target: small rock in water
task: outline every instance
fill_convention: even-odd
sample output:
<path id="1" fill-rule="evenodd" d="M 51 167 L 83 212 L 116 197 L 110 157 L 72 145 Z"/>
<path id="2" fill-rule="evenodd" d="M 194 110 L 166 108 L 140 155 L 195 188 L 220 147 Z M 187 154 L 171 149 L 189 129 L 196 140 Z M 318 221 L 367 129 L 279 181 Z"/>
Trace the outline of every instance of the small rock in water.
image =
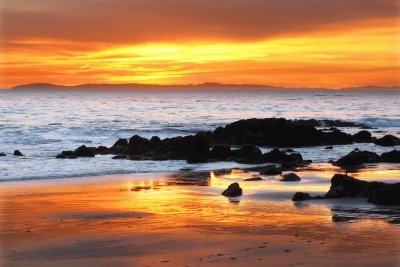
<path id="1" fill-rule="evenodd" d="M 385 146 L 391 146 L 400 145 L 400 139 L 392 135 L 385 135 L 385 136 L 376 140 L 375 143 L 376 145 Z"/>
<path id="2" fill-rule="evenodd" d="M 0 157 L 5 156 L 6 156 L 6 154 L 2 152 L 0 152 Z"/>
<path id="3" fill-rule="evenodd" d="M 311 197 L 308 193 L 300 192 L 296 192 L 292 199 L 294 201 L 302 201 L 311 199 Z"/>
<path id="4" fill-rule="evenodd" d="M 379 162 L 379 155 L 373 152 L 356 150 L 355 148 L 355 150 L 344 156 L 338 160 L 337 159 L 336 165 L 341 166 L 352 166 L 359 165 L 365 163 L 370 163 Z"/>
<path id="5" fill-rule="evenodd" d="M 332 150 L 333 148 L 333 146 L 328 146 L 323 149 L 329 150 Z"/>
<path id="6" fill-rule="evenodd" d="M 279 180 L 282 181 L 286 181 L 291 182 L 296 181 L 300 181 L 301 179 L 297 174 L 293 173 L 288 173 L 284 175 L 283 174 L 283 179 Z"/>
<path id="7" fill-rule="evenodd" d="M 15 156 L 24 156 L 19 150 L 15 150 L 13 154 Z"/>
<path id="8" fill-rule="evenodd" d="M 270 166 L 266 166 L 260 169 L 260 175 L 275 175 L 282 174 L 282 168 L 274 165 L 268 165 Z"/>
<path id="9" fill-rule="evenodd" d="M 222 195 L 229 197 L 241 196 L 242 194 L 242 188 L 240 188 L 240 185 L 236 182 L 228 186 L 228 187 L 224 192 L 223 190 Z"/>

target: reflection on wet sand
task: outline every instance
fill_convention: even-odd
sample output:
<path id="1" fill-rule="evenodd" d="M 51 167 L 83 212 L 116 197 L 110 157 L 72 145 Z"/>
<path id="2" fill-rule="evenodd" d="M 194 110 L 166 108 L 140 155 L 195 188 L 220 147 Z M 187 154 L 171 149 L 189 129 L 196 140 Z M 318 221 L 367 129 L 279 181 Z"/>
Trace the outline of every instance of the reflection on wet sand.
<path id="1" fill-rule="evenodd" d="M 299 263 L 306 265 L 333 266 L 338 263 L 347 264 L 357 258 L 362 261 L 366 253 L 373 253 L 374 263 L 395 266 L 398 262 L 398 252 L 400 248 L 399 223 L 399 207 L 379 207 L 368 203 L 363 199 L 352 203 L 348 201 L 336 202 L 315 200 L 301 204 L 290 201 L 292 193 L 301 189 L 316 192 L 326 192 L 335 169 L 315 168 L 298 170 L 297 174 L 302 178 L 302 182 L 288 183 L 279 181 L 279 176 L 263 176 L 263 181 L 243 181 L 260 173 L 241 170 L 229 170 L 222 172 L 185 172 L 177 174 L 144 174 L 90 178 L 79 183 L 55 181 L 29 188 L 16 186 L 12 189 L 2 190 L 1 203 L 2 239 L 2 258 L 8 266 L 42 266 L 43 262 L 50 260 L 58 266 L 79 262 L 83 266 L 100 264 L 112 259 L 116 266 L 182 266 L 186 265 L 239 266 L 250 264 L 264 267 L 266 260 L 275 266 Z M 244 191 L 244 196 L 233 198 L 221 197 L 221 193 L 231 182 L 239 182 Z M 305 262 L 297 261 L 302 255 L 308 255 Z"/>

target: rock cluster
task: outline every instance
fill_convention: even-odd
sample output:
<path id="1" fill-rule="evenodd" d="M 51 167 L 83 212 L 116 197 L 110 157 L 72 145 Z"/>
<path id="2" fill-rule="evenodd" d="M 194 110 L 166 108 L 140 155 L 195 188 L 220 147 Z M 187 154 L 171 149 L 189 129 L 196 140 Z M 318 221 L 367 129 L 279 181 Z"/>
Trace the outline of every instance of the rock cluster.
<path id="1" fill-rule="evenodd" d="M 389 152 L 383 153 L 379 156 L 377 153 L 366 151 L 355 150 L 342 157 L 335 162 L 335 165 L 342 166 L 342 167 L 359 165 L 365 163 L 391 162 L 392 163 L 400 162 L 400 151 L 394 150 Z"/>
<path id="2" fill-rule="evenodd" d="M 314 120 L 288 120 L 281 118 L 267 118 L 265 119 L 256 119 L 240 120 L 223 127 L 219 127 L 211 132 L 201 132 L 194 135 L 176 137 L 161 139 L 156 136 L 149 139 L 135 135 L 129 139 L 120 139 L 110 148 L 102 146 L 96 148 L 82 146 L 74 151 L 64 151 L 56 157 L 61 158 L 91 157 L 97 154 L 114 154 L 116 159 L 147 160 L 186 160 L 190 163 L 194 163 L 218 161 L 235 161 L 240 163 L 257 164 L 266 162 L 279 163 L 298 163 L 304 161 L 299 153 L 275 149 L 267 153 L 262 153 L 258 146 L 287 147 L 295 147 L 325 145 L 329 148 L 333 145 L 348 144 L 356 142 L 374 142 L 381 145 L 394 145 L 400 143 L 397 137 L 387 136 L 377 139 L 371 136 L 370 132 L 363 130 L 353 135 L 345 133 L 334 127 L 349 126 L 356 126 L 352 123 L 328 120 L 321 122 Z M 324 130 L 317 128 L 322 126 L 332 127 Z M 237 145 L 240 149 L 231 149 Z"/>
<path id="3" fill-rule="evenodd" d="M 376 204 L 383 205 L 400 205 L 400 183 L 391 184 L 380 182 L 369 182 L 356 179 L 350 176 L 345 175 L 341 174 L 335 174 L 331 180 L 331 186 L 328 192 L 324 196 L 312 197 L 307 193 L 299 192 L 295 193 L 292 200 L 295 201 L 299 201 L 311 199 L 334 198 L 363 197 L 367 197 L 369 202 Z"/>
<path id="4" fill-rule="evenodd" d="M 93 157 L 95 156 L 95 152 L 94 149 L 89 148 L 84 145 L 82 145 L 75 150 L 73 151 L 62 151 L 62 153 L 57 155 L 57 158 L 70 158 L 87 157 Z"/>

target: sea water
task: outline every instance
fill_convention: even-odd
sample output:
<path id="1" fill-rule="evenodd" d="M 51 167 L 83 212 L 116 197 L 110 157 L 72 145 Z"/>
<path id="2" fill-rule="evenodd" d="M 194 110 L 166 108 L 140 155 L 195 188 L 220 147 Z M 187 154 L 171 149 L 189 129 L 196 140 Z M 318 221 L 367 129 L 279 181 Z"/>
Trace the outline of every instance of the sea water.
<path id="1" fill-rule="evenodd" d="M 233 162 L 200 164 L 190 165 L 183 161 L 144 161 L 112 160 L 110 155 L 66 160 L 55 159 L 56 155 L 63 150 L 72 150 L 83 144 L 87 146 L 111 145 L 119 138 L 128 138 L 136 134 L 145 137 L 158 136 L 162 138 L 196 133 L 200 131 L 211 130 L 240 119 L 255 118 L 280 117 L 290 119 L 337 119 L 359 123 L 374 128 L 370 130 L 375 137 L 387 134 L 400 135 L 400 91 L 378 90 L 359 91 L 314 90 L 254 91 L 215 91 L 211 90 L 197 91 L 151 90 L 145 91 L 133 90 L 0 90 L 0 152 L 6 153 L 6 157 L 0 157 L 0 182 L 22 180 L 50 179 L 124 173 L 155 172 L 169 172 L 189 167 L 198 170 L 237 167 L 242 165 Z M 302 148 L 296 149 L 306 158 L 318 163 L 337 159 L 357 147 L 380 153 L 394 149 L 381 147 L 371 144 L 356 144 L 352 145 L 337 146 L 332 150 L 326 151 L 322 147 Z M 25 156 L 16 158 L 11 154 L 18 148 Z M 354 132 L 360 129 L 341 129 L 348 132 Z M 265 152 L 271 148 L 262 148 Z"/>

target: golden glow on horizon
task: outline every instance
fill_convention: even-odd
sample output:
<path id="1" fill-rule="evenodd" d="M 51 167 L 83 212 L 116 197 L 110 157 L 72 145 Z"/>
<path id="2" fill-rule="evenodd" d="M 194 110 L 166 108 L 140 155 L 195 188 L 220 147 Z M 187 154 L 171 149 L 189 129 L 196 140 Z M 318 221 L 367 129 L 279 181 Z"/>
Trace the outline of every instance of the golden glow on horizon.
<path id="1" fill-rule="evenodd" d="M 42 82 L 70 85 L 85 83 L 124 83 L 179 84 L 213 82 L 241 84 L 263 84 L 292 87 L 324 87 L 335 88 L 370 85 L 393 86 L 400 84 L 400 52 L 399 29 L 387 28 L 379 26 L 356 31 L 342 32 L 328 35 L 323 33 L 291 37 L 284 37 L 267 40 L 247 42 L 203 42 L 181 43 L 177 42 L 124 45 L 113 45 L 66 42 L 50 40 L 26 40 L 15 42 L 16 46 L 4 50 L 0 67 L 4 71 L 0 87 L 6 88 L 19 84 Z"/>

